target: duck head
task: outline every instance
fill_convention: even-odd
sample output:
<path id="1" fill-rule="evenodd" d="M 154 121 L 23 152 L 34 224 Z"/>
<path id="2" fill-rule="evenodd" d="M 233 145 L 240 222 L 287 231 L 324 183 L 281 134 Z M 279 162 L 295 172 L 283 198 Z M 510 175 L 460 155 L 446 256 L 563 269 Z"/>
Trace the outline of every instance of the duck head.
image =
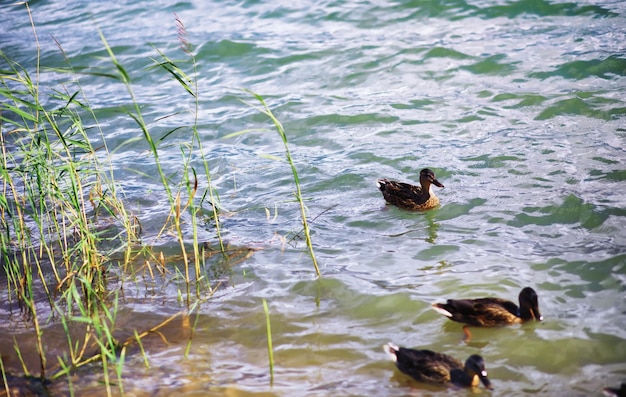
<path id="1" fill-rule="evenodd" d="M 520 316 L 524 319 L 531 319 L 537 321 L 542 321 L 543 317 L 540 312 L 538 302 L 538 297 L 534 289 L 530 287 L 526 287 L 521 290 L 519 296 L 520 312 Z"/>
<path id="2" fill-rule="evenodd" d="M 430 186 L 430 184 L 433 184 L 443 189 L 444 185 L 442 184 L 437 180 L 435 175 L 433 171 L 427 168 L 420 170 L 420 183 L 423 185 Z"/>
<path id="3" fill-rule="evenodd" d="M 490 381 L 487 376 L 484 359 L 479 355 L 474 354 L 467 359 L 465 363 L 465 372 L 469 374 L 474 379 L 479 378 L 474 382 L 476 383 L 472 382 L 472 386 L 477 386 L 479 379 L 487 389 L 493 389 Z"/>

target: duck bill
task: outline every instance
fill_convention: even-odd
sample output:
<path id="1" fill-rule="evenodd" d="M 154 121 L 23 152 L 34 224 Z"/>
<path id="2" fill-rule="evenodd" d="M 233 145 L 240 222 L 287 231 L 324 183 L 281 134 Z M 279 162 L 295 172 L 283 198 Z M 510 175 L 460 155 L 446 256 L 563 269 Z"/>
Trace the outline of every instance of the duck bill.
<path id="1" fill-rule="evenodd" d="M 530 309 L 530 313 L 534 321 L 542 321 L 543 319 L 543 317 L 537 309 Z"/>
<path id="2" fill-rule="evenodd" d="M 444 188 L 444 185 L 440 183 L 437 179 L 433 179 L 432 181 L 432 185 L 433 184 L 441 188 Z"/>
<path id="3" fill-rule="evenodd" d="M 482 371 L 482 372 L 479 377 L 485 388 L 486 388 L 492 391 L 493 387 L 489 379 L 488 379 L 486 371 Z"/>

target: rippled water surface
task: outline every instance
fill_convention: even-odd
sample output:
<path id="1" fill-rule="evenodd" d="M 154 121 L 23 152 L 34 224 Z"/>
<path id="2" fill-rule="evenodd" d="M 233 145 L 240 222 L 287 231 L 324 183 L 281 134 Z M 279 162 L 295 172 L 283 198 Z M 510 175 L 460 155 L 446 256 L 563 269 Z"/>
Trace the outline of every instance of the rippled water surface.
<path id="1" fill-rule="evenodd" d="M 474 352 L 484 356 L 495 391 L 475 390 L 482 395 L 600 396 L 602 387 L 626 382 L 626 3 L 619 1 L 348 1 L 190 1 L 65 2 L 40 0 L 29 3 L 41 46 L 41 67 L 58 67 L 67 65 L 54 40 L 58 41 L 76 70 L 115 72 L 98 34 L 100 30 L 130 74 L 139 103 L 155 138 L 182 126 L 160 144 L 160 157 L 173 176 L 180 167 L 180 145 L 188 141 L 194 102 L 170 76 L 150 68 L 158 48 L 193 73 L 178 40 L 174 12 L 184 23 L 198 62 L 199 128 L 222 205 L 230 211 L 223 219 L 223 237 L 232 244 L 260 248 L 248 259 L 216 273 L 222 282 L 219 292 L 200 304 L 190 354 L 184 359 L 188 328 L 175 323 L 145 344 L 151 368 L 146 369 L 138 351 L 127 356 L 125 391 L 135 395 L 330 396 L 470 395 L 468 390 L 447 390 L 413 382 L 398 372 L 381 351 L 386 342 L 443 351 L 463 360 Z M 156 236 L 167 215 L 167 201 L 158 180 L 148 177 L 154 168 L 140 130 L 122 110 L 131 103 L 124 87 L 112 80 L 87 74 L 80 80 L 103 128 L 119 184 L 142 223 L 146 241 Z M 544 322 L 504 328 L 473 330 L 471 343 L 463 344 L 461 328 L 430 309 L 430 303 L 448 298 L 496 295 L 516 301 L 519 290 L 528 284 L 538 291 Z M 158 323 L 185 307 L 178 300 L 179 281 L 128 283 L 120 303 L 119 328 L 128 332 Z M 223 139 L 237 130 L 271 127 L 266 118 L 239 100 L 251 100 L 241 87 L 261 93 L 286 129 L 309 212 L 314 246 L 323 276 L 318 281 L 302 240 L 291 238 L 301 229 L 290 166 L 266 155 L 284 157 L 282 142 L 275 132 L 256 132 Z M 436 191 L 443 205 L 423 214 L 386 206 L 374 182 L 381 177 L 416 182 L 421 168 L 431 167 L 445 187 Z M 3 53 L 34 70 L 37 53 L 26 8 L 1 2 L 0 42 Z M 100 371 L 86 372 L 73 381 L 78 395 L 104 395 Z M 269 303 L 276 364 L 273 385 L 269 378 L 263 298 Z M 1 355 L 12 355 L 13 336 L 29 338 L 18 325 L 5 332 Z M 64 76 L 44 70 L 42 80 L 52 88 L 61 86 Z M 63 338 L 62 330 L 51 322 L 47 338 Z M 212 225 L 207 223 L 202 239 L 214 241 Z M 173 255 L 177 247 L 160 242 Z"/>

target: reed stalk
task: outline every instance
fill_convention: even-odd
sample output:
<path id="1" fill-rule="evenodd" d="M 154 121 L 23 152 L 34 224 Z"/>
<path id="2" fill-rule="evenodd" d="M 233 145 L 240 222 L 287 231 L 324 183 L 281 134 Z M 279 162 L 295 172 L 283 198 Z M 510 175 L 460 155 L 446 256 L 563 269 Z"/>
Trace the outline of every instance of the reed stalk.
<path id="1" fill-rule="evenodd" d="M 180 48 L 188 57 L 192 71 L 190 76 L 178 65 L 185 61 L 177 62 L 173 60 L 161 51 L 157 49 L 160 59 L 153 59 L 154 65 L 168 73 L 193 99 L 193 123 L 191 127 L 191 141 L 185 145 L 181 145 L 181 153 L 185 159 L 184 163 L 183 172 L 189 198 L 185 208 L 190 210 L 193 240 L 193 253 L 196 284 L 196 292 L 198 295 L 200 286 L 198 280 L 202 278 L 201 271 L 201 260 L 202 256 L 199 250 L 200 243 L 197 238 L 198 215 L 203 204 L 208 198 L 219 246 L 222 254 L 226 255 L 225 246 L 221 234 L 221 225 L 219 217 L 220 207 L 218 194 L 212 183 L 209 162 L 205 154 L 201 137 L 198 130 L 199 100 L 199 94 L 197 80 L 197 63 L 187 31 L 183 22 L 178 15 L 174 14 Z M 206 186 L 198 204 L 193 200 L 198 191 L 198 177 L 196 169 L 191 165 L 191 161 L 194 156 L 198 157 L 200 162 L 204 169 L 204 175 L 206 179 Z"/>
<path id="2" fill-rule="evenodd" d="M 87 351 L 95 339 L 99 339 L 109 361 L 116 346 L 111 341 L 114 316 L 105 321 L 101 318 L 108 303 L 106 269 L 108 258 L 98 247 L 103 240 L 95 229 L 98 214 L 103 211 L 114 216 L 130 228 L 132 224 L 124 207 L 114 194 L 115 188 L 112 179 L 105 180 L 99 160 L 87 134 L 83 117 L 95 114 L 89 107 L 79 100 L 82 89 L 71 92 L 72 82 L 65 83 L 65 92 L 55 91 L 44 99 L 39 86 L 40 77 L 39 58 L 34 75 L 0 51 L 0 95 L 4 98 L 0 105 L 0 180 L 0 253 L 7 277 L 7 301 L 17 304 L 24 316 L 24 321 L 30 322 L 35 338 L 35 349 L 39 357 L 38 377 L 47 378 L 51 367 L 46 356 L 45 326 L 51 319 L 58 318 L 66 331 L 69 355 L 67 364 L 60 358 L 58 365 L 71 370 L 86 361 Z M 70 329 L 80 320 L 89 322 L 82 344 L 72 339 Z M 20 359 L 22 346 L 15 340 L 15 351 L 27 375 L 32 371 Z M 49 312 L 34 303 L 43 293 L 50 306 Z M 74 75 L 71 68 L 54 70 Z M 39 51 L 37 36 L 33 25 L 33 30 Z M 73 315 L 77 309 L 81 316 Z"/>
<path id="3" fill-rule="evenodd" d="M 270 375 L 270 383 L 273 384 L 274 376 L 274 360 L 272 338 L 271 325 L 269 309 L 268 305 L 265 299 L 263 299 L 263 305 L 265 314 L 266 324 L 267 341 L 268 355 Z"/>
<path id="4" fill-rule="evenodd" d="M 124 394 L 122 373 L 129 344 L 138 342 L 147 368 L 149 364 L 140 339 L 170 322 L 176 315 L 145 331 L 135 331 L 132 339 L 118 341 L 115 336 L 119 299 L 109 284 L 107 273 L 118 271 L 122 279 L 133 262 L 134 248 L 140 229 L 137 219 L 125 206 L 122 191 L 118 189 L 104 134 L 69 59 L 57 41 L 67 65 L 50 70 L 70 77 L 62 88 L 45 97 L 40 86 L 42 79 L 38 55 L 34 73 L 10 59 L 0 50 L 0 167 L 0 253 L 7 278 L 6 299 L 18 308 L 33 330 L 39 362 L 38 377 L 53 379 L 67 376 L 73 394 L 72 372 L 89 364 L 100 363 L 107 395 Z M 196 60 L 182 22 L 176 17 L 183 51 L 191 58 L 192 71 L 189 75 L 171 59 L 161 53 L 156 65 L 174 77 L 194 101 L 194 118 L 189 141 L 181 143 L 182 179 L 176 182 L 165 170 L 160 158 L 159 139 L 153 139 L 135 96 L 129 73 L 119 61 L 101 32 L 100 36 L 116 73 L 86 72 L 90 75 L 117 79 L 125 86 L 133 108 L 128 114 L 138 126 L 149 149 L 171 210 L 167 223 L 174 231 L 182 253 L 185 272 L 174 271 L 184 277 L 187 287 L 185 293 L 186 317 L 196 309 L 190 285 L 195 282 L 195 293 L 200 297 L 205 280 L 204 248 L 198 238 L 202 209 L 210 207 L 221 252 L 227 261 L 229 254 L 222 239 L 220 215 L 221 207 L 219 194 L 212 184 L 209 160 L 206 156 L 198 126 L 199 103 Z M 65 332 L 65 353 L 54 360 L 48 360 L 45 339 L 46 325 L 57 320 Z M 122 229 L 114 237 L 104 237 L 97 229 L 102 215 L 112 217 Z M 295 178 L 305 226 L 306 219 L 296 172 L 284 137 L 285 147 Z M 190 215 L 193 245 L 192 251 L 185 242 L 186 213 Z M 268 344 L 273 379 L 273 359 L 269 313 L 266 305 Z M 15 340 L 15 352 L 26 374 L 36 371 L 27 367 L 21 356 L 23 347 Z M 99 131 L 102 145 L 93 148 L 92 125 Z M 122 247 L 105 251 L 101 246 L 110 240 Z M 112 258 L 122 250 L 123 254 L 117 270 Z M 188 352 L 199 315 L 189 331 Z M 44 295 L 50 308 L 35 303 Z M 216 291 L 208 280 L 206 284 L 209 297 Z M 30 18 L 39 55 L 39 45 L 34 24 Z M 158 262 L 163 276 L 166 263 L 163 259 Z M 6 379 L 4 364 L 0 356 L 0 370 Z M 307 242 L 315 262 L 309 236 Z"/>
<path id="5" fill-rule="evenodd" d="M 243 90 L 250 94 L 260 103 L 261 108 L 245 101 L 242 102 L 264 114 L 270 119 L 283 142 L 286 160 L 290 166 L 296 191 L 295 196 L 300 208 L 301 220 L 305 237 L 305 242 L 317 276 L 320 278 L 321 274 L 314 251 L 310 234 L 310 230 L 307 219 L 307 210 L 302 193 L 298 173 L 289 147 L 287 135 L 282 124 L 273 113 L 265 101 L 262 96 L 248 89 Z M 229 134 L 223 138 L 229 138 L 251 132 L 257 130 L 245 130 Z"/>
<path id="6" fill-rule="evenodd" d="M 6 374 L 3 360 L 1 354 L 0 356 L 0 374 L 2 377 L 3 382 L 4 386 L 4 390 L 7 396 L 11 395 L 7 378 Z"/>

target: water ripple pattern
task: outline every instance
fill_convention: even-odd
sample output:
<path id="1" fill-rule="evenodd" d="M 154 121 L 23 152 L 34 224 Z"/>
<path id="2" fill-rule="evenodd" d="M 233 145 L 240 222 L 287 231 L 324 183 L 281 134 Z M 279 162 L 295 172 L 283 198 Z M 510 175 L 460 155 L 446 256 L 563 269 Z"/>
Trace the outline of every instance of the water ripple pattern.
<path id="1" fill-rule="evenodd" d="M 199 127 L 222 203 L 233 214 L 222 220 L 226 239 L 234 243 L 265 248 L 231 270 L 228 286 L 202 305 L 191 356 L 183 361 L 184 339 L 166 347 L 154 342 L 150 373 L 129 366 L 125 377 L 136 380 L 124 389 L 138 395 L 240 395 L 244 396 L 409 395 L 415 387 L 431 396 L 444 390 L 410 382 L 387 361 L 381 346 L 388 342 L 446 352 L 460 359 L 479 352 L 485 359 L 497 395 L 577 396 L 600 395 L 603 388 L 626 380 L 626 3 L 618 0 L 571 1 L 525 0 L 290 1 L 141 1 L 99 2 L 42 0 L 29 3 L 42 47 L 43 80 L 61 83 L 60 76 L 44 68 L 65 65 L 53 37 L 61 44 L 74 66 L 93 71 L 113 69 L 98 35 L 100 29 L 130 74 L 144 114 L 155 135 L 193 123 L 193 102 L 169 77 L 149 70 L 157 49 L 182 60 L 173 13 L 183 21 L 198 61 Z M 157 181 L 146 177 L 154 170 L 137 126 L 122 111 L 129 102 L 123 85 L 95 76 L 80 79 L 103 127 L 120 185 L 137 211 L 147 233 L 157 233 L 168 212 Z M 432 311 L 429 304 L 449 298 L 497 295 L 514 301 L 524 285 L 537 289 L 544 323 L 472 331 L 472 342 L 463 345 L 461 327 Z M 313 240 L 324 277 L 317 281 L 301 240 L 287 240 L 301 228 L 289 165 L 266 156 L 284 157 L 282 144 L 275 133 L 252 133 L 224 139 L 230 133 L 249 128 L 269 127 L 267 120 L 239 100 L 247 98 L 240 87 L 261 93 L 286 129 L 309 212 Z M 417 182 L 421 168 L 432 168 L 446 188 L 437 191 L 442 207 L 425 213 L 408 212 L 385 204 L 374 182 L 381 177 Z M 27 67 L 37 58 L 25 8 L 4 3 L 0 34 L 3 52 Z M 131 328 L 159 321 L 177 308 L 176 289 L 165 285 L 152 298 L 128 292 L 123 327 Z M 272 387 L 269 382 L 262 298 L 270 304 L 277 372 Z M 183 127 L 160 148 L 162 161 L 173 172 L 179 168 L 179 145 L 189 138 Z M 86 378 L 83 393 L 103 393 Z"/>

